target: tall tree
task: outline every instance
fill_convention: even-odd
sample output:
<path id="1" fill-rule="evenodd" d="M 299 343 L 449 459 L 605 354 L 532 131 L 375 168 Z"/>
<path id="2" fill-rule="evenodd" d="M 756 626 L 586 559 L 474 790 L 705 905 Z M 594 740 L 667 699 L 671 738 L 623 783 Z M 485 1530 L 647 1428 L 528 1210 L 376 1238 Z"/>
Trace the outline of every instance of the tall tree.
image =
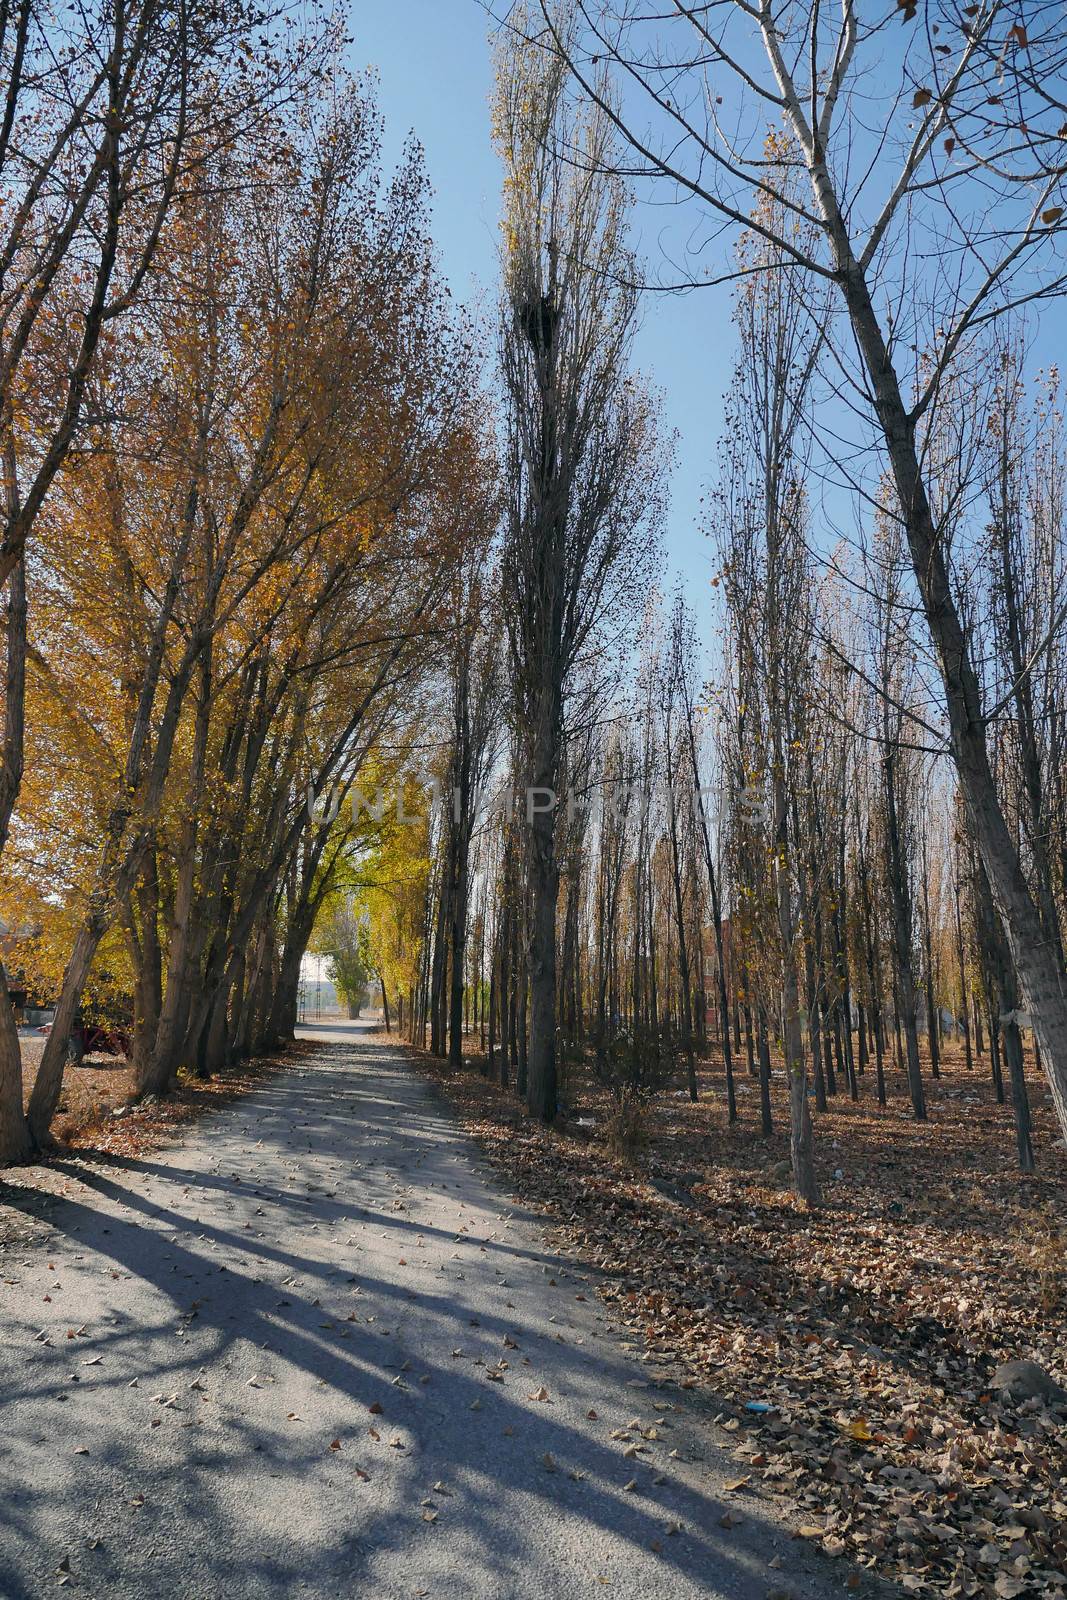
<path id="1" fill-rule="evenodd" d="M 527 1093 L 531 1110 L 547 1121 L 556 1113 L 556 911 L 559 881 L 556 810 L 563 752 L 565 701 L 576 663 L 595 628 L 642 569 L 656 507 L 656 448 L 651 401 L 627 368 L 637 311 L 632 258 L 626 242 L 626 195 L 622 182 L 609 171 L 615 160 L 610 116 L 600 109 L 575 113 L 565 96 L 566 70 L 553 53 L 524 38 L 522 27 L 509 31 L 498 53 L 495 135 L 505 169 L 502 360 L 508 403 L 506 472 L 509 494 L 505 523 L 503 582 L 518 734 L 529 899 L 528 960 L 530 1006 Z M 571 6 L 563 2 L 552 11 L 555 26 L 567 31 Z"/>
<path id="2" fill-rule="evenodd" d="M 765 269 L 745 275 L 735 312 L 741 344 L 729 402 L 730 433 L 719 505 L 721 553 L 730 618 L 738 655 L 738 697 L 746 735 L 742 754 L 746 795 L 763 803 L 761 826 L 749 826 L 753 849 L 766 851 L 765 876 L 776 919 L 775 986 L 781 998 L 781 1027 L 790 1092 L 791 1152 L 795 1190 L 808 1203 L 818 1200 L 800 1004 L 799 970 L 805 934 L 799 915 L 802 857 L 795 833 L 796 799 L 804 782 L 803 750 L 809 739 L 812 666 L 811 568 L 807 550 L 807 498 L 804 461 L 804 425 L 820 340 L 794 283 L 794 263 L 766 239 L 784 225 L 766 198 L 754 210 L 755 229 L 740 242 L 739 260 Z M 768 165 L 790 162 L 786 141 L 768 140 Z M 764 1045 L 763 1096 L 767 1121 L 766 1049 Z"/>

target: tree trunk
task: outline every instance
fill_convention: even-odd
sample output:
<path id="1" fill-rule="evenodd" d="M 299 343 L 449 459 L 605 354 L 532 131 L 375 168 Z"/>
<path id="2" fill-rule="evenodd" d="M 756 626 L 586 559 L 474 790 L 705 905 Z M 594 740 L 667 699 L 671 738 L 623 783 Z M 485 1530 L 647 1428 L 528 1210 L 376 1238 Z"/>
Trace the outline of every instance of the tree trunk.
<path id="1" fill-rule="evenodd" d="M 229 1012 L 228 1057 L 230 1061 L 244 1060 L 246 1056 L 244 1024 L 247 1011 L 247 958 L 242 950 L 235 965 L 231 989 L 232 1001 Z"/>
<path id="2" fill-rule="evenodd" d="M 196 1049 L 195 1068 L 198 1079 L 207 1080 L 214 1074 L 223 1071 L 229 1064 L 229 1043 L 228 992 L 221 984 L 214 996 L 209 1012 L 201 1027 Z"/>
<path id="3" fill-rule="evenodd" d="M 0 1164 L 11 1164 L 29 1159 L 32 1153 L 33 1145 L 23 1106 L 21 1047 L 13 1008 L 8 990 L 6 974 L 0 962 Z"/>
<path id="4" fill-rule="evenodd" d="M 194 839 L 186 838 L 179 868 L 170 956 L 163 1003 L 150 1056 L 135 1080 L 137 1092 L 162 1094 L 170 1087 L 179 1068 L 199 955 L 196 920 L 193 911 L 197 860 Z"/>
<path id="5" fill-rule="evenodd" d="M 960 903 L 960 892 L 957 872 L 954 888 L 956 937 L 960 992 L 960 1025 L 963 1035 L 966 1070 L 973 1071 L 970 1016 L 962 921 Z"/>
<path id="6" fill-rule="evenodd" d="M 11 817 L 19 793 L 23 771 L 27 609 L 24 562 L 19 559 L 9 577 L 3 755 L 0 771 L 0 853 L 7 841 Z M 0 962 L 0 1165 L 26 1160 L 32 1152 L 32 1137 L 24 1112 L 21 1046 L 4 968 Z M 5 460 L 8 507 L 9 514 L 17 507 L 18 486 L 10 450 Z"/>
<path id="7" fill-rule="evenodd" d="M 133 1080 L 137 1083 L 146 1069 L 156 1036 L 162 1007 L 163 987 L 163 969 L 162 946 L 159 934 L 159 890 L 155 840 L 151 837 L 146 844 L 144 869 L 135 891 L 136 914 L 134 931 L 136 976 L 132 1060 Z M 135 917 L 131 908 L 131 921 Z"/>
<path id="8" fill-rule="evenodd" d="M 907 1055 L 907 1074 L 913 1112 L 917 1120 L 926 1121 L 926 1109 L 918 1046 L 917 1013 L 912 957 L 912 922 L 911 901 L 899 819 L 896 780 L 896 756 L 890 751 L 885 758 L 886 837 L 888 857 L 887 866 L 893 914 L 893 934 L 897 992 L 904 1030 Z"/>
<path id="9" fill-rule="evenodd" d="M 821 1112 L 827 1111 L 827 1100 L 819 1022 L 819 1013 L 815 975 L 814 958 L 810 940 L 805 940 L 806 988 L 808 1019 L 809 1048 L 812 1060 L 813 1076 L 817 1109 Z"/>
<path id="10" fill-rule="evenodd" d="M 1022 1043 L 1018 1021 L 1020 999 L 1017 978 L 1011 963 L 1010 952 L 994 907 L 988 878 L 980 861 L 976 863 L 975 892 L 978 931 L 986 968 L 990 1001 L 991 1035 L 994 1048 L 994 1081 L 998 1102 L 1004 1099 L 1001 1054 L 1008 1065 L 1015 1125 L 1018 1162 L 1021 1172 L 1033 1172 L 1035 1168 L 1029 1103 L 1025 1080 Z"/>
<path id="11" fill-rule="evenodd" d="M 93 957 L 106 928 L 108 918 L 106 904 L 97 898 L 78 933 L 64 975 L 51 1029 L 44 1048 L 30 1100 L 28 1115 L 31 1136 L 36 1149 L 45 1150 L 53 1145 L 49 1130 L 60 1096 L 68 1043 Z"/>
<path id="12" fill-rule="evenodd" d="M 669 822 L 672 856 L 672 875 L 677 925 L 678 955 L 680 988 L 680 1020 L 687 1066 L 687 1086 L 691 1102 L 696 1103 L 699 1099 L 696 1073 L 694 1047 L 694 1034 L 691 1004 L 689 955 L 684 922 L 684 902 L 676 810 L 672 791 L 669 803 Z"/>
<path id="13" fill-rule="evenodd" d="M 790 1098 L 790 1149 L 794 1189 L 799 1198 L 811 1205 L 819 1204 L 819 1193 L 814 1166 L 813 1136 L 801 1024 L 796 955 L 797 930 L 794 922 L 788 829 L 788 811 L 781 749 L 775 755 L 774 875 L 779 931 L 782 949 L 782 987 L 783 1043 Z"/>
<path id="14" fill-rule="evenodd" d="M 446 858 L 442 863 L 441 887 L 436 918 L 431 971 L 429 1004 L 430 1012 L 430 1049 L 432 1054 L 443 1058 L 447 1052 L 446 1025 L 446 985 L 448 965 L 447 932 L 449 924 L 449 904 L 451 881 L 450 864 Z"/>
<path id="15" fill-rule="evenodd" d="M 546 1123 L 554 1119 L 557 1112 L 557 1071 L 555 1025 L 556 975 L 556 915 L 559 875 L 555 849 L 555 818 L 553 809 L 532 809 L 528 828 L 529 846 L 528 857 L 530 920 L 526 964 L 529 989 L 529 1036 L 527 1049 L 526 1098 L 530 1111 Z"/>
<path id="16" fill-rule="evenodd" d="M 761 1001 L 757 1015 L 760 1106 L 761 1110 L 761 1131 L 764 1137 L 770 1137 L 773 1133 L 773 1121 L 770 1088 L 771 1067 L 770 1050 L 765 1012 Z"/>
<path id="17" fill-rule="evenodd" d="M 529 1023 L 528 1019 L 529 991 L 524 964 L 520 958 L 515 970 L 515 1001 L 512 1015 L 514 1024 L 513 1042 L 517 1066 L 516 1073 L 516 1088 L 520 1097 L 526 1097 L 528 1090 L 528 1077 Z"/>
<path id="18" fill-rule="evenodd" d="M 448 1056 L 450 1065 L 457 1070 L 463 1066 L 463 1006 L 466 951 L 466 931 L 468 908 L 468 842 L 464 820 L 457 825 L 458 835 L 455 845 L 454 875 L 452 889 L 451 922 L 451 969 Z"/>
<path id="19" fill-rule="evenodd" d="M 925 980 L 928 1040 L 931 1063 L 931 1075 L 936 1081 L 940 1076 L 940 1032 L 933 958 L 933 943 L 929 895 L 929 881 L 926 842 L 924 836 L 922 854 L 923 924 Z"/>
<path id="20" fill-rule="evenodd" d="M 839 278 L 884 435 L 926 620 L 937 653 L 945 692 L 953 756 L 971 828 L 991 882 L 1013 961 L 1027 1002 L 1062 1135 L 1067 1139 L 1067 985 L 1053 945 L 1043 936 L 1042 921 L 1001 808 L 989 759 L 981 694 L 967 638 L 952 591 L 943 543 L 938 535 L 922 475 L 914 422 L 907 412 L 862 271 L 854 255 L 835 205 L 826 214 L 838 260 Z M 825 167 L 816 177 L 816 192 L 823 201 L 830 189 Z"/>

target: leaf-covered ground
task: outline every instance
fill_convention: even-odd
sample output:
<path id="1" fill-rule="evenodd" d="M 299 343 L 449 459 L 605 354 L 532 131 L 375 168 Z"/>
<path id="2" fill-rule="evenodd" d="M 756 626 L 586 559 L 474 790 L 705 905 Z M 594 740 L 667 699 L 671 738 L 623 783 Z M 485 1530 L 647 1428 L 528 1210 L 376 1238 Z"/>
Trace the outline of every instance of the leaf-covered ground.
<path id="1" fill-rule="evenodd" d="M 1067 1161 L 1043 1092 L 1032 1078 L 1039 1174 L 1025 1179 L 1015 1171 L 1010 1112 L 996 1105 L 984 1078 L 949 1060 L 940 1082 L 930 1085 L 930 1123 L 914 1123 L 898 1082 L 887 1110 L 838 1098 L 816 1127 L 823 1207 L 810 1214 L 793 1198 L 777 1166 L 787 1154 L 784 1099 L 775 1084 L 777 1135 L 760 1139 L 756 1096 L 745 1082 L 741 1125 L 727 1129 L 717 1080 L 706 1073 L 699 1105 L 670 1092 L 652 1107 L 647 1148 L 632 1164 L 615 1160 L 595 1133 L 590 1142 L 536 1125 L 473 1070 L 455 1078 L 422 1058 L 512 1188 L 551 1217 L 572 1246 L 603 1271 L 601 1293 L 648 1360 L 684 1363 L 689 1379 L 721 1397 L 720 1426 L 735 1438 L 739 1477 L 793 1497 L 798 1535 L 919 1595 L 1018 1597 L 1067 1595 L 1067 1409 L 1009 1404 L 991 1390 L 992 1373 L 1006 1359 L 1032 1358 L 1067 1383 L 1067 1300 L 1063 1271 Z M 583 1110 L 596 1122 L 606 1108 L 588 1085 L 577 1092 Z"/>

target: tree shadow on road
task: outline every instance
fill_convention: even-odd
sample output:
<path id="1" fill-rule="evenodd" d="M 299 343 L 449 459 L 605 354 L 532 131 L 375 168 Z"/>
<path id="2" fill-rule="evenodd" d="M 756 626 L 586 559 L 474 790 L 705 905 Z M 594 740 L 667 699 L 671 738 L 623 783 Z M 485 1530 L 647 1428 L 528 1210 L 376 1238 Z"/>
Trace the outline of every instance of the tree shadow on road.
<path id="1" fill-rule="evenodd" d="M 522 1356 L 550 1367 L 578 1416 L 612 1396 L 621 1427 L 638 1411 L 652 1424 L 651 1389 L 636 1393 L 633 1361 L 606 1343 L 578 1345 L 545 1328 L 545 1269 L 560 1262 L 531 1244 L 488 1239 L 495 1220 L 473 1156 L 415 1080 L 375 1050 L 375 1072 L 337 1066 L 267 1085 L 229 1114 L 258 1138 L 220 1151 L 217 1171 L 202 1171 L 180 1150 L 169 1160 L 65 1163 L 84 1195 L 57 1201 L 51 1220 L 104 1277 L 129 1274 L 147 1294 L 141 1314 L 69 1342 L 57 1327 L 50 1346 L 34 1342 L 28 1323 L 12 1344 L 27 1360 L 7 1375 L 8 1445 L 19 1491 L 5 1502 L 13 1597 L 53 1538 L 57 1508 L 100 1548 L 83 1558 L 100 1593 L 242 1596 L 375 1594 L 410 1593 L 485 1596 L 486 1568 L 493 1572 L 493 1596 L 569 1593 L 563 1574 L 574 1548 L 556 1539 L 563 1518 L 594 1553 L 618 1541 L 663 1584 L 646 1593 L 766 1595 L 769 1542 L 781 1533 L 754 1505 L 720 1498 L 660 1446 L 626 1458 L 604 1415 L 589 1427 L 567 1423 L 553 1401 L 530 1404 Z M 468 1281 L 433 1289 L 367 1271 L 343 1232 L 366 1224 L 410 1240 L 457 1237 L 395 1213 L 392 1159 L 407 1181 L 466 1199 L 479 1230 L 460 1237 L 478 1248 Z M 158 1588 L 130 1579 L 127 1542 L 181 1552 L 183 1587 Z M 75 1409 L 90 1455 L 74 1461 L 55 1431 Z M 510 1307 L 491 1315 L 478 1291 L 508 1272 Z M 291 1415 L 287 1394 L 327 1394 L 313 1423 Z M 486 1379 L 490 1351 L 498 1356 L 507 1337 L 520 1347 L 501 1382 Z M 87 1367 L 74 1405 L 62 1401 L 72 1347 Z M 31 1465 L 41 1430 L 53 1451 L 46 1480 Z M 317 1162 L 345 1162 L 350 1164 L 330 1193 Z M 310 1193 L 298 1197 L 276 1171 L 283 1160 Z M 790 1584 L 826 1593 L 827 1579 L 808 1584 L 798 1557 Z M 233 1225 L 200 1214 L 220 1205 L 233 1207 Z M 420 1500 L 433 1498 L 438 1521 L 424 1522 Z M 390 1122 L 389 1104 L 403 1112 L 403 1125 Z M 357 1183 L 347 1201 L 338 1187 Z"/>

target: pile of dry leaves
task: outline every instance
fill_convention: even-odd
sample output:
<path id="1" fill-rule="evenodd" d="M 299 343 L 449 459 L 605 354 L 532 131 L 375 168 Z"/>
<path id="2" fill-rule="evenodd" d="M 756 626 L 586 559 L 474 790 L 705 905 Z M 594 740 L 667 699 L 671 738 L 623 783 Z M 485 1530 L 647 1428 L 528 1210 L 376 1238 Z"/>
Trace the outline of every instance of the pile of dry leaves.
<path id="1" fill-rule="evenodd" d="M 530 1122 L 507 1097 L 472 1073 L 454 1079 L 426 1063 L 513 1189 L 552 1218 L 564 1238 L 603 1273 L 601 1293 L 648 1361 L 678 1363 L 723 1401 L 719 1423 L 734 1442 L 742 1479 L 792 1496 L 798 1535 L 919 1595 L 1019 1597 L 1067 1595 L 1067 1408 L 1009 1401 L 991 1385 L 995 1368 L 1006 1359 L 1032 1358 L 1062 1381 L 1067 1377 L 1067 1299 L 1062 1268 L 1067 1167 L 1049 1112 L 1035 1083 L 1040 1175 L 1026 1180 L 1013 1171 L 1010 1117 L 972 1076 L 951 1065 L 931 1090 L 929 1124 L 913 1123 L 898 1092 L 889 1109 L 838 1101 L 816 1131 L 824 1205 L 809 1214 L 782 1184 L 785 1106 L 776 1087 L 778 1137 L 762 1142 L 750 1098 L 740 1127 L 727 1129 L 715 1091 L 696 1104 L 669 1095 L 653 1109 L 647 1150 L 632 1166 L 614 1160 L 596 1136 L 588 1143 Z M 596 1123 L 605 1107 L 586 1089 L 582 1105 Z"/>

